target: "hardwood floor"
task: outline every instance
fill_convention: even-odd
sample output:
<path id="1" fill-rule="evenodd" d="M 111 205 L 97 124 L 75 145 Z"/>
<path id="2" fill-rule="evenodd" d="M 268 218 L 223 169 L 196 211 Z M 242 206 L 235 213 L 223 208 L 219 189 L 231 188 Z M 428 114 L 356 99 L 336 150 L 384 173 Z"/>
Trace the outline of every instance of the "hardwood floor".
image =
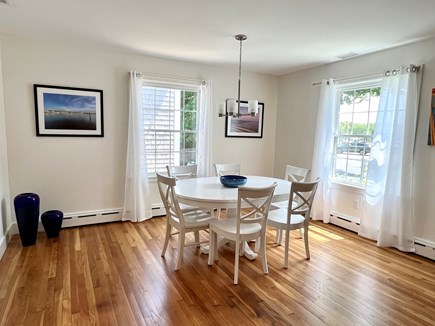
<path id="1" fill-rule="evenodd" d="M 211 267 L 207 266 L 207 257 L 193 247 L 186 247 L 182 266 L 178 273 L 174 271 L 176 252 L 176 235 L 171 241 L 165 258 L 160 257 L 164 236 L 165 218 L 156 218 L 140 223 L 115 223 L 64 229 L 59 239 L 48 239 L 40 232 L 36 246 L 22 248 L 18 235 L 13 237 L 0 263 L 0 325 L 218 325 L 288 325 L 435 325 L 435 262 L 414 255 L 376 247 L 374 243 L 337 227 L 317 222 L 311 224 L 310 233 L 311 261 L 305 260 L 303 242 L 296 231 L 292 236 L 288 270 L 283 269 L 283 248 L 273 244 L 274 233 L 271 229 L 268 234 L 268 249 L 269 275 L 263 275 L 260 258 L 253 262 L 241 258 L 239 285 L 233 286 L 234 253 L 229 245 L 219 248 L 220 261 Z"/>

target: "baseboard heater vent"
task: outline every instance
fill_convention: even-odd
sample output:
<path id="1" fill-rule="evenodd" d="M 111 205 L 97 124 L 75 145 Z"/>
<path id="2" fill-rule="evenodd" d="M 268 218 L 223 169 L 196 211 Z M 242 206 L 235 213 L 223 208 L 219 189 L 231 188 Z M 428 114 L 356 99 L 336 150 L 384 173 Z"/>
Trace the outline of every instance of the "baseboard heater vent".
<path id="1" fill-rule="evenodd" d="M 165 216 L 166 214 L 165 208 L 164 208 L 163 204 L 154 204 L 152 208 L 152 216 L 154 217 Z"/>
<path id="2" fill-rule="evenodd" d="M 113 208 L 115 209 L 110 209 L 90 211 L 72 213 L 68 213 L 64 215 L 64 219 L 62 227 L 70 227 L 84 225 L 103 223 L 121 221 L 123 209 L 121 208 Z M 152 207 L 152 217 L 161 216 L 166 214 L 164 207 L 160 204 L 153 204 Z"/>
<path id="3" fill-rule="evenodd" d="M 341 212 L 332 211 L 330 215 L 331 218 L 330 223 L 341 227 L 357 233 L 359 228 L 360 223 L 360 219 L 355 217 L 340 213 Z"/>
<path id="4" fill-rule="evenodd" d="M 414 238 L 414 242 L 416 250 L 416 254 L 430 259 L 435 260 L 435 243 L 422 239 L 418 238 Z"/>
<path id="5" fill-rule="evenodd" d="M 123 209 L 121 208 L 113 208 L 115 209 L 110 209 L 90 211 L 81 212 L 69 213 L 64 214 L 64 219 L 62 227 L 69 227 L 94 224 L 112 222 L 116 221 L 120 221 L 122 217 L 122 213 Z"/>

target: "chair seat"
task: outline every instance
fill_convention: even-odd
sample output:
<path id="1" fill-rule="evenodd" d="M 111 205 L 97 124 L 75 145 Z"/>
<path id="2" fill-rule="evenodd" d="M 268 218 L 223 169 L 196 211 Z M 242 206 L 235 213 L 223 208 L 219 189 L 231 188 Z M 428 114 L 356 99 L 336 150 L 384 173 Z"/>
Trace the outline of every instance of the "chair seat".
<path id="1" fill-rule="evenodd" d="M 236 236 L 236 232 L 237 218 L 227 218 L 223 219 L 216 220 L 216 219 L 210 222 L 210 229 L 217 232 L 222 235 L 226 238 L 230 240 L 234 240 Z M 240 224 L 240 238 L 242 241 L 245 236 L 252 238 L 252 235 L 259 233 L 261 230 L 261 225 L 258 223 L 252 223 L 248 224 Z"/>
<path id="2" fill-rule="evenodd" d="M 279 208 L 286 209 L 288 208 L 288 200 L 284 200 L 286 201 L 275 202 L 271 205 L 274 206 L 275 208 Z M 292 208 L 295 208 L 297 206 L 297 202 L 294 202 L 293 200 L 292 204 Z"/>
<path id="3" fill-rule="evenodd" d="M 215 219 L 214 217 L 207 213 L 201 210 L 195 209 L 197 210 L 193 210 L 185 211 L 183 213 L 185 221 L 185 227 L 188 228 L 208 228 L 209 224 L 211 220 Z"/>
<path id="4" fill-rule="evenodd" d="M 275 227 L 279 229 L 285 229 L 287 224 L 287 209 L 281 209 L 283 208 L 271 211 L 269 211 L 268 225 Z M 290 230 L 294 230 L 303 227 L 305 220 L 304 216 L 300 215 L 291 215 L 290 228 Z"/>

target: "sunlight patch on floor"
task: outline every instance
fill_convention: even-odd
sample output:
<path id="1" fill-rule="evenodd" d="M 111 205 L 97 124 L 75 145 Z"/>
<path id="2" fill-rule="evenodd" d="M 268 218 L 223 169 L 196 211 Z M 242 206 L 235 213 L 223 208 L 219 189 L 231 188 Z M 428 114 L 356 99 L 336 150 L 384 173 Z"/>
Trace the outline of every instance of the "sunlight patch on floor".
<path id="1" fill-rule="evenodd" d="M 338 235 L 320 228 L 319 228 L 315 226 L 309 226 L 310 231 L 316 232 L 321 234 L 329 238 L 336 240 L 344 240 L 344 238 Z"/>
<path id="2" fill-rule="evenodd" d="M 344 238 L 335 234 L 322 229 L 315 226 L 309 226 L 309 228 L 311 232 L 309 233 L 309 237 L 317 240 L 321 242 L 327 242 L 333 240 L 344 240 Z"/>

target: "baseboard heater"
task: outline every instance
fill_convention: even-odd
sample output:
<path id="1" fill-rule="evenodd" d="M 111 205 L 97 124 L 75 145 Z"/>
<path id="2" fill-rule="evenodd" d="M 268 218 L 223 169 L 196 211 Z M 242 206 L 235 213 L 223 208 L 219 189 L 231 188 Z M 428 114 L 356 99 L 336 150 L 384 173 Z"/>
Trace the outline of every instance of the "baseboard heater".
<path id="1" fill-rule="evenodd" d="M 416 254 L 430 259 L 435 260 L 435 243 L 422 239 L 418 238 L 414 238 L 414 242 L 416 250 Z"/>
<path id="2" fill-rule="evenodd" d="M 121 208 L 112 208 L 114 209 L 109 209 L 89 211 L 77 212 L 69 213 L 65 213 L 63 222 L 62 227 L 72 227 L 77 226 L 94 224 L 111 222 L 120 221 L 122 217 L 122 213 L 123 209 Z"/>
<path id="3" fill-rule="evenodd" d="M 341 212 L 331 211 L 330 216 L 331 218 L 330 223 L 341 227 L 354 232 L 358 233 L 360 223 L 360 219 L 355 217 L 340 213 Z"/>
<path id="4" fill-rule="evenodd" d="M 63 222 L 62 227 L 70 227 L 93 224 L 113 222 L 117 221 L 121 221 L 123 209 L 121 208 L 115 208 L 113 209 L 108 209 L 100 210 L 69 213 L 64 214 L 64 218 Z M 153 204 L 152 207 L 152 217 L 162 216 L 166 214 L 163 206 L 159 204 Z"/>
<path id="5" fill-rule="evenodd" d="M 330 213 L 331 219 L 330 223 L 344 228 L 351 231 L 358 233 L 359 226 L 361 221 L 357 218 L 350 216 L 334 211 Z M 425 240 L 420 238 L 415 238 L 414 242 L 416 250 L 416 254 L 430 259 L 435 260 L 435 243 L 430 241 Z"/>

